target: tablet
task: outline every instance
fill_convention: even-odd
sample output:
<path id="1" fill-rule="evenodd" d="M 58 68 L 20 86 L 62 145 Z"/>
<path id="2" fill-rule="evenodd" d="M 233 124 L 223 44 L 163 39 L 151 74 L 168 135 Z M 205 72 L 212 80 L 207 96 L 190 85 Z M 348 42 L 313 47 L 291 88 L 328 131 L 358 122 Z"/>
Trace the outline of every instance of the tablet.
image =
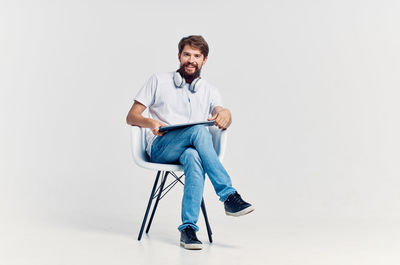
<path id="1" fill-rule="evenodd" d="M 181 124 L 173 125 L 163 126 L 159 127 L 159 131 L 162 132 L 167 132 L 173 130 L 180 129 L 196 125 L 198 125 L 213 126 L 215 120 L 213 120 L 211 121 L 197 122 Z"/>

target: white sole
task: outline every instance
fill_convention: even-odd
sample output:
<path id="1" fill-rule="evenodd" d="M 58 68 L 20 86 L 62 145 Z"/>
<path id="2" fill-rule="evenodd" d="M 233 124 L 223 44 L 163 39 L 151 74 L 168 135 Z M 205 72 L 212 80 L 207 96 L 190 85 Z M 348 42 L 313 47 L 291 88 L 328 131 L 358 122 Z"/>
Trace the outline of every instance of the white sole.
<path id="1" fill-rule="evenodd" d="M 186 249 L 193 250 L 201 250 L 202 248 L 202 244 L 185 244 L 185 243 L 181 241 L 180 244 L 180 245 Z"/>
<path id="2" fill-rule="evenodd" d="M 245 215 L 250 213 L 254 211 L 255 210 L 254 206 L 250 206 L 238 212 L 233 213 L 225 211 L 226 215 L 231 216 L 237 217 Z"/>

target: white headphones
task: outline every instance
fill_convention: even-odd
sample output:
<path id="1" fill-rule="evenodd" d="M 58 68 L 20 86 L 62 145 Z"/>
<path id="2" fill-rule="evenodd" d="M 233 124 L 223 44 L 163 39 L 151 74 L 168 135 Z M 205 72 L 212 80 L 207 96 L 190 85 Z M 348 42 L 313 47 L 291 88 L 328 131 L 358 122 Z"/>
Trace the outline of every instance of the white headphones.
<path id="1" fill-rule="evenodd" d="M 173 77 L 174 83 L 177 88 L 181 88 L 185 86 L 186 82 L 187 81 L 183 78 L 182 77 L 179 72 L 175 72 Z M 196 93 L 201 85 L 202 81 L 200 77 L 198 77 L 191 82 L 189 86 L 189 90 L 193 93 Z"/>

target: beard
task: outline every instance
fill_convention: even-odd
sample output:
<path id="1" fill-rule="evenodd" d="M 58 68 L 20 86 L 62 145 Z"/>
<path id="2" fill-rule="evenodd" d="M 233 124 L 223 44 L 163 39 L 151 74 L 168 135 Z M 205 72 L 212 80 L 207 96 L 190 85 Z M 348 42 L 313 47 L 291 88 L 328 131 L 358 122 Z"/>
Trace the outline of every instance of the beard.
<path id="1" fill-rule="evenodd" d="M 180 66 L 180 68 L 176 71 L 179 72 L 181 76 L 185 79 L 186 82 L 190 84 L 191 82 L 200 76 L 201 68 L 198 67 L 198 65 L 192 64 L 188 62 Z M 185 71 L 185 67 L 187 67 L 188 66 L 192 66 L 196 69 L 194 73 L 190 74 Z"/>

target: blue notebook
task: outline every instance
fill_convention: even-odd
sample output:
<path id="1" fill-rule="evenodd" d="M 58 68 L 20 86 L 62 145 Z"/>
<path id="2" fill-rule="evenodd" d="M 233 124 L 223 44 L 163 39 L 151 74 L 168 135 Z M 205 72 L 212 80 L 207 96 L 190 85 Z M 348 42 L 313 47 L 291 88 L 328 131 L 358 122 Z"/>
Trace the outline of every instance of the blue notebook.
<path id="1" fill-rule="evenodd" d="M 159 127 L 159 131 L 162 132 L 167 132 L 173 130 L 180 129 L 188 127 L 195 125 L 199 125 L 212 126 L 214 125 L 214 120 L 211 121 L 197 122 L 181 124 L 173 125 L 163 126 Z"/>

